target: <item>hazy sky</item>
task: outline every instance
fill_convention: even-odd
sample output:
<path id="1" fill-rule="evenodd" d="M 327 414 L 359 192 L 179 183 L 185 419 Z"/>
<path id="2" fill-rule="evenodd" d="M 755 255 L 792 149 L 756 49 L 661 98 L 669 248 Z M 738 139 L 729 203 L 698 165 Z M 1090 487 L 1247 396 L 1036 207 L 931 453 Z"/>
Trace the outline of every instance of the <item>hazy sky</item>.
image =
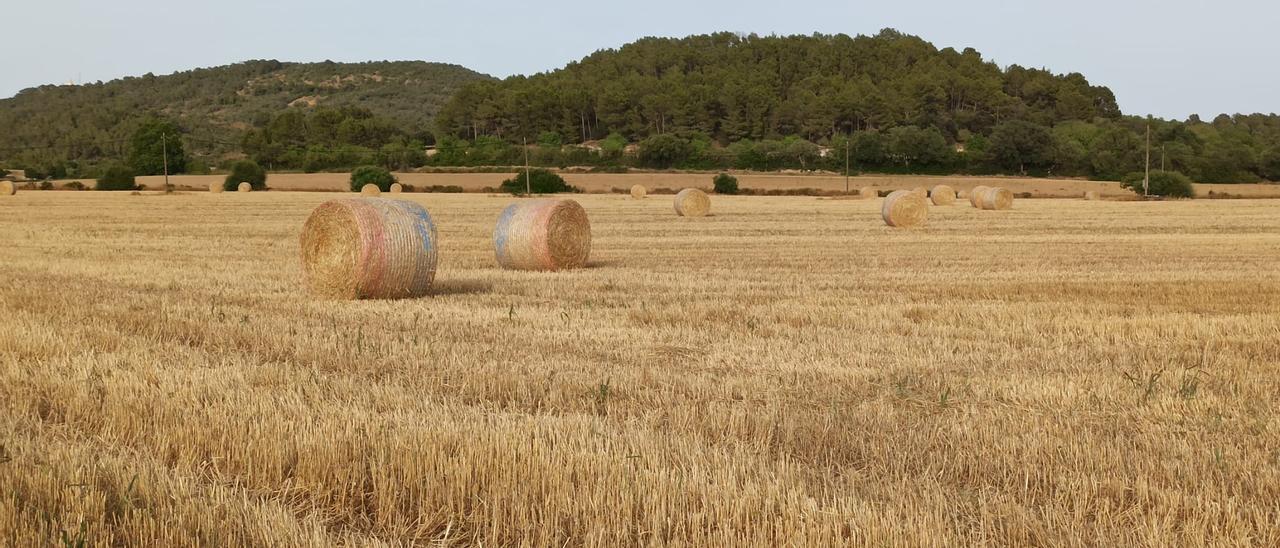
<path id="1" fill-rule="evenodd" d="M 1096 84 L 1110 85 L 1125 113 L 1181 118 L 1195 112 L 1207 118 L 1223 112 L 1280 112 L 1280 44 L 1272 32 L 1280 26 L 1280 4 L 1263 0 L 1117 0 L 787 1 L 563 1 L 559 2 L 366 0 L 359 2 L 328 0 L 223 0 L 204 2 L 137 0 L 0 0 L 0 17 L 7 30 L 0 38 L 0 99 L 39 84 L 105 80 L 150 72 L 161 74 L 252 59 L 361 61 L 415 59 L 455 63 L 496 76 L 547 71 L 599 49 L 616 47 L 643 36 L 680 36 L 724 30 L 764 34 L 873 33 L 886 26 L 925 38 L 939 47 L 973 47 L 998 63 L 1052 68 L 1055 72 L 1081 72 Z"/>

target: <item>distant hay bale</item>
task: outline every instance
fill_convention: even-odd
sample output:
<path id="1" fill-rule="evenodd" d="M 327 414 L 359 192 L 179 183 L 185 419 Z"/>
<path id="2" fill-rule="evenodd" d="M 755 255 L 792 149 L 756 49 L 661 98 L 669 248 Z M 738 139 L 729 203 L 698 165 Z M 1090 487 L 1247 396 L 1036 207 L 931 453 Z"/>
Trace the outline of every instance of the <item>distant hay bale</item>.
<path id="1" fill-rule="evenodd" d="M 928 198 L 928 190 L 924 187 L 916 187 L 911 191 L 922 196 L 923 197 Z"/>
<path id="2" fill-rule="evenodd" d="M 436 228 L 428 212 L 420 205 L 412 202 L 379 198 L 343 198 L 326 202 L 317 207 L 306 221 L 301 234 L 302 261 L 307 288 L 316 296 L 339 299 L 391 299 L 421 297 L 427 293 L 433 281 L 437 263 Z"/>
<path id="3" fill-rule="evenodd" d="M 393 194 L 399 194 L 403 192 L 403 185 L 399 183 L 393 183 L 390 187 L 389 191 Z"/>
<path id="4" fill-rule="evenodd" d="M 952 188 L 946 185 L 935 185 L 930 192 L 930 198 L 933 204 L 939 206 L 952 205 L 956 200 L 955 192 Z"/>
<path id="5" fill-rule="evenodd" d="M 0 181 L 0 196 L 12 196 L 16 194 L 17 188 L 15 184 L 11 181 Z"/>
<path id="6" fill-rule="evenodd" d="M 710 200 L 706 193 L 701 190 L 694 188 L 687 188 L 680 191 L 676 196 L 674 200 L 674 205 L 675 211 L 679 216 L 690 217 L 701 217 L 708 214 L 711 206 Z"/>
<path id="7" fill-rule="evenodd" d="M 252 185 L 247 182 L 242 182 L 238 184 L 237 189 L 238 192 L 245 193 L 252 192 L 253 190 Z"/>
<path id="8" fill-rule="evenodd" d="M 972 207 L 980 209 L 982 208 L 980 199 L 984 192 L 990 188 L 990 187 L 980 185 L 973 188 L 969 193 L 968 198 L 972 206 Z"/>
<path id="9" fill-rule="evenodd" d="M 374 184 L 370 183 L 362 186 L 360 193 L 363 196 L 375 197 L 380 196 L 381 192 L 380 188 Z"/>
<path id="10" fill-rule="evenodd" d="M 1011 208 L 1013 203 L 1014 197 L 1011 191 L 1003 188 L 995 187 L 993 188 L 987 188 L 982 194 L 980 198 L 980 204 L 982 209 L 987 210 L 1007 210 Z"/>
<path id="11" fill-rule="evenodd" d="M 1098 193 L 1095 191 L 1086 191 L 1083 196 L 1084 200 L 1092 201 L 1098 199 Z"/>
<path id="12" fill-rule="evenodd" d="M 641 199 L 646 197 L 647 193 L 647 189 L 643 185 L 637 184 L 631 187 L 630 192 L 632 198 L 637 199 Z"/>
<path id="13" fill-rule="evenodd" d="M 874 188 L 870 187 L 862 187 L 858 192 L 859 198 L 866 199 L 874 198 L 878 197 L 878 192 Z"/>
<path id="14" fill-rule="evenodd" d="M 217 182 L 213 182 L 208 185 L 209 193 L 223 193 L 225 189 L 224 184 Z"/>
<path id="15" fill-rule="evenodd" d="M 968 200 L 969 192 L 965 190 L 961 190 L 957 192 L 956 197 L 957 200 Z"/>
<path id="16" fill-rule="evenodd" d="M 513 203 L 503 210 L 495 227 L 493 236 L 496 259 L 502 268 L 517 270 L 541 270 L 552 271 L 579 268 L 585 266 L 591 249 L 591 230 L 587 213 L 578 202 L 570 199 L 542 199 Z"/>
<path id="17" fill-rule="evenodd" d="M 899 190 L 891 193 L 884 199 L 882 206 L 882 216 L 887 226 L 907 228 L 923 225 L 927 219 L 928 207 L 926 198 L 916 191 Z"/>

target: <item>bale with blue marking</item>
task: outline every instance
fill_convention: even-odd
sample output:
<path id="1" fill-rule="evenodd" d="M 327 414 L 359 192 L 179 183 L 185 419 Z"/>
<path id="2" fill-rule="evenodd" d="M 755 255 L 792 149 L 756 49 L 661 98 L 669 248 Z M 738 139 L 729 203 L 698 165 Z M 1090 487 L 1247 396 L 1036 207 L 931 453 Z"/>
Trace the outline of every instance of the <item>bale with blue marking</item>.
<path id="1" fill-rule="evenodd" d="M 302 261 L 308 289 L 319 297 L 339 299 L 396 299 L 421 297 L 428 293 L 434 278 L 437 262 L 437 230 L 429 214 L 421 205 L 407 201 L 377 198 L 345 198 L 325 202 L 314 210 L 304 225 L 301 236 Z"/>
<path id="2" fill-rule="evenodd" d="M 568 199 L 542 199 L 513 203 L 503 210 L 495 227 L 493 237 L 497 262 L 503 268 L 517 270 L 532 270 L 553 271 L 578 268 L 586 265 L 591 250 L 591 230 L 587 213 L 578 202 Z"/>

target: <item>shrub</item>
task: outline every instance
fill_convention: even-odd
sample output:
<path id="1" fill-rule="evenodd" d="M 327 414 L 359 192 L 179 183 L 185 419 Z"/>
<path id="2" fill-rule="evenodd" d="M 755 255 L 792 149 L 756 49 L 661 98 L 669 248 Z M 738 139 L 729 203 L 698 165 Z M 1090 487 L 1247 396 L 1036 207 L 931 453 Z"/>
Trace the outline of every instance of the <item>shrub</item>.
<path id="1" fill-rule="evenodd" d="M 383 192 L 390 192 L 391 185 L 397 182 L 396 177 L 390 173 L 387 169 L 376 166 L 367 165 L 358 167 L 351 173 L 350 187 L 353 192 L 358 192 L 367 184 L 372 184 L 376 186 Z"/>
<path id="2" fill-rule="evenodd" d="M 42 182 L 38 184 L 39 190 L 53 190 L 54 186 L 53 182 L 47 180 Z"/>
<path id="3" fill-rule="evenodd" d="M 86 189 L 86 185 L 79 181 L 72 181 L 64 185 L 64 188 L 74 190 L 81 191 Z"/>
<path id="4" fill-rule="evenodd" d="M 1191 180 L 1181 173 L 1169 171 L 1152 171 L 1150 175 L 1148 190 L 1151 195 L 1180 198 L 1190 198 L 1195 196 Z M 1143 192 L 1143 172 L 1135 172 L 1124 176 L 1121 182 L 1121 186 L 1141 195 Z"/>
<path id="5" fill-rule="evenodd" d="M 232 165 L 231 173 L 224 179 L 223 187 L 225 191 L 234 192 L 238 190 L 238 186 L 241 182 L 245 182 L 249 183 L 254 191 L 261 191 L 266 189 L 267 173 L 257 163 L 251 160 L 241 160 Z"/>
<path id="6" fill-rule="evenodd" d="M 529 181 L 528 190 L 535 194 L 574 193 L 580 193 L 581 190 L 568 184 L 557 174 L 544 169 L 532 169 L 527 172 L 523 170 L 518 173 L 516 177 L 503 181 L 501 185 L 501 190 L 515 195 L 520 195 L 526 193 L 526 174 L 528 174 Z"/>
<path id="7" fill-rule="evenodd" d="M 739 194 L 738 180 L 733 176 L 726 173 L 720 173 L 713 179 L 714 191 L 718 194 Z"/>
<path id="8" fill-rule="evenodd" d="M 103 176 L 97 180 L 96 190 L 110 191 L 111 190 L 134 190 L 138 188 L 133 171 L 127 166 L 117 164 L 109 167 L 105 170 Z"/>

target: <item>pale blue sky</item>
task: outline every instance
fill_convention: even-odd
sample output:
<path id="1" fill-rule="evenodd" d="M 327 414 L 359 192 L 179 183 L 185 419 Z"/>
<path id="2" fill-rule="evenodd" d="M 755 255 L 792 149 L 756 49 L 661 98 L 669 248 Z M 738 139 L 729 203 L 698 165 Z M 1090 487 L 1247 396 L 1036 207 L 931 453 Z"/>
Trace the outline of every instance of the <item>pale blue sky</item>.
<path id="1" fill-rule="evenodd" d="M 1258 0 L 1073 0 L 835 1 L 791 2 L 663 0 L 533 2 L 529 1 L 447 2 L 420 0 L 311 1 L 227 0 L 203 2 L 140 0 L 0 0 L 0 18 L 7 32 L 0 36 L 0 98 L 39 84 L 103 80 L 152 72 L 158 74 L 252 59 L 360 61 L 414 59 L 455 63 L 496 76 L 547 71 L 599 49 L 616 47 L 643 36 L 680 36 L 718 31 L 788 34 L 833 33 L 872 34 L 887 26 L 925 38 L 939 47 L 973 47 L 998 63 L 1051 68 L 1057 72 L 1081 72 L 1093 82 L 1111 86 L 1125 113 L 1181 118 L 1195 112 L 1207 118 L 1222 112 L 1280 112 L 1280 42 L 1273 32 L 1280 28 L 1280 4 Z"/>

